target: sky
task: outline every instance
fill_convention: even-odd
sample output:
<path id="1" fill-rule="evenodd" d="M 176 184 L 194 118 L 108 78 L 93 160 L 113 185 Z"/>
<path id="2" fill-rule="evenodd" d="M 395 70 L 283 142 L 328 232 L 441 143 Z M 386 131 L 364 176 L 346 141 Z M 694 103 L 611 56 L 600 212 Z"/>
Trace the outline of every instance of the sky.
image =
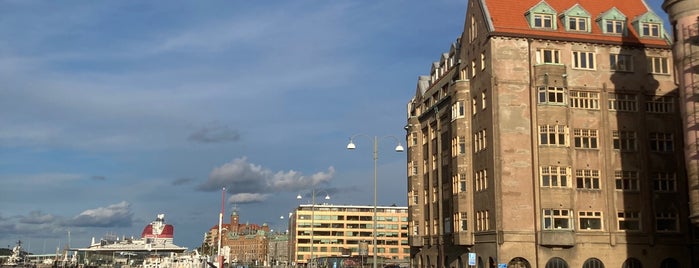
<path id="1" fill-rule="evenodd" d="M 13 246 L 19 239 L 30 253 L 52 253 L 66 246 L 87 247 L 92 239 L 111 234 L 138 238 L 146 225 L 162 213 L 175 230 L 175 243 L 192 249 L 201 245 L 204 233 L 217 224 L 223 195 L 225 199 L 224 223 L 235 209 L 244 223 L 268 224 L 272 229 L 283 230 L 289 213 L 302 203 L 311 203 L 313 188 L 318 200 L 330 194 L 330 203 L 341 205 L 373 205 L 373 141 L 378 140 L 377 179 L 378 205 L 407 205 L 406 154 L 393 152 L 397 141 L 405 141 L 406 105 L 415 92 L 418 76 L 428 74 L 431 66 L 463 32 L 466 0 L 409 1 L 405 0 L 188 1 L 88 1 L 0 0 L 0 129 L 0 248 Z M 668 17 L 660 8 L 661 0 L 651 0 L 647 1 L 660 17 Z M 352 136 L 358 148 L 350 152 L 345 147 Z"/>

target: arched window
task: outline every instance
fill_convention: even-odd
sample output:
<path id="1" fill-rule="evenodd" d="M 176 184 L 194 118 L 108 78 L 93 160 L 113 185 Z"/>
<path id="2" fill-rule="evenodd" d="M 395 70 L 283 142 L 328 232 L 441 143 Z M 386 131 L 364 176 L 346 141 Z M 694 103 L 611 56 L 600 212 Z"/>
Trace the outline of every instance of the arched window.
<path id="1" fill-rule="evenodd" d="M 507 266 L 509 268 L 531 268 L 531 266 L 527 260 L 521 257 L 518 257 L 511 259 Z"/>
<path id="2" fill-rule="evenodd" d="M 629 258 L 623 263 L 622 268 L 642 268 L 642 266 L 641 262 L 637 259 L 633 258 Z"/>
<path id="3" fill-rule="evenodd" d="M 565 260 L 562 259 L 557 257 L 553 257 L 547 262 L 545 268 L 567 268 L 569 267 Z"/>
<path id="4" fill-rule="evenodd" d="M 679 262 L 673 258 L 667 258 L 663 260 L 660 267 L 663 268 L 679 268 L 681 267 Z"/>
<path id="5" fill-rule="evenodd" d="M 585 268 L 604 268 L 604 266 L 603 264 L 599 259 L 595 258 L 588 258 L 584 263 L 582 267 Z"/>
<path id="6" fill-rule="evenodd" d="M 479 257 L 478 256 L 477 261 L 478 268 L 485 268 L 484 265 L 483 261 L 481 257 Z"/>

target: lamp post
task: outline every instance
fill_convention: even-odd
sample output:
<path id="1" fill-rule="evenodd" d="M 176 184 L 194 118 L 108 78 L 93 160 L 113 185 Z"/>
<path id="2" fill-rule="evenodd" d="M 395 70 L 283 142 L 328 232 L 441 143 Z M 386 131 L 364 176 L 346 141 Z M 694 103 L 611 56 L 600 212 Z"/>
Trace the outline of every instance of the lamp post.
<path id="1" fill-rule="evenodd" d="M 374 179 L 374 193 L 373 216 L 373 233 L 372 231 L 373 239 L 373 251 L 372 249 L 373 257 L 373 268 L 377 268 L 377 253 L 378 255 L 377 244 L 377 171 L 378 149 L 378 136 L 374 136 L 373 141 L 373 149 Z M 349 138 L 349 142 L 346 147 L 348 150 L 352 150 L 356 149 L 356 145 L 352 142 L 355 137 L 364 136 L 360 134 L 356 134 Z M 403 152 L 404 150 L 397 137 L 392 136 L 386 136 L 386 138 L 392 138 L 398 143 L 394 150 L 397 152 Z"/>
<path id="2" fill-rule="evenodd" d="M 311 219 L 310 248 L 310 258 L 309 262 L 312 264 L 313 263 L 314 253 L 314 230 L 315 208 L 315 204 L 316 192 L 314 187 L 312 190 L 312 194 L 311 215 Z M 329 201 L 330 197 L 329 194 L 326 193 L 325 199 Z M 301 200 L 303 197 L 299 194 L 298 196 L 297 194 L 297 199 Z"/>

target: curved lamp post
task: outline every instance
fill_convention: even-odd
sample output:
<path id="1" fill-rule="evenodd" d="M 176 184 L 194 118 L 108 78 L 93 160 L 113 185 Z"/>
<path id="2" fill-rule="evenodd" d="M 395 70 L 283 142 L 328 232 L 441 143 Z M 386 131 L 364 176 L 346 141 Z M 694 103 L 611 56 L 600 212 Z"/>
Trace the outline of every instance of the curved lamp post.
<path id="1" fill-rule="evenodd" d="M 377 268 L 377 256 L 378 252 L 377 247 L 378 247 L 377 242 L 377 171 L 378 149 L 378 136 L 373 136 L 373 152 L 374 174 L 374 189 L 373 220 L 373 233 L 372 231 L 373 239 L 373 268 Z M 394 150 L 397 152 L 404 152 L 404 147 L 400 144 L 399 139 L 394 136 L 387 136 L 383 138 L 391 138 L 395 140 L 397 144 Z M 349 150 L 353 150 L 357 148 L 353 141 L 356 136 L 365 136 L 361 134 L 356 134 L 349 138 L 349 142 L 346 148 Z"/>
<path id="2" fill-rule="evenodd" d="M 312 190 L 312 194 L 311 215 L 311 232 L 310 237 L 311 235 L 310 248 L 310 258 L 309 263 L 313 264 L 314 252 L 314 223 L 315 215 L 316 195 L 316 191 L 314 187 Z M 325 195 L 324 199 L 329 200 L 330 198 L 329 194 L 325 191 L 326 197 Z M 300 194 L 296 196 L 299 201 L 303 198 L 301 194 Z"/>

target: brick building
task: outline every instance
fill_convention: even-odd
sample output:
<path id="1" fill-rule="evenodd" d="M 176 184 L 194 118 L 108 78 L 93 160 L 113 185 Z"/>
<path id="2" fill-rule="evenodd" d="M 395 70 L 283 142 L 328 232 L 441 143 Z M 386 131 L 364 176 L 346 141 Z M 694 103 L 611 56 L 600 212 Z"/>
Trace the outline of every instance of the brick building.
<path id="1" fill-rule="evenodd" d="M 227 263 L 235 263 L 257 265 L 265 265 L 268 261 L 268 240 L 267 236 L 270 234 L 270 227 L 266 224 L 261 225 L 248 223 L 241 223 L 236 209 L 230 216 L 230 223 L 222 225 L 221 247 L 229 249 L 229 252 L 223 252 Z M 210 229 L 206 236 L 206 243 L 212 247 L 216 247 L 218 243 L 218 224 Z"/>
<path id="2" fill-rule="evenodd" d="M 680 94 L 674 82 L 673 60 L 670 42 L 660 17 L 642 0 L 468 0 L 464 32 L 432 68 L 430 75 L 419 77 L 415 95 L 408 104 L 407 137 L 411 261 L 414 267 L 494 267 L 501 263 L 511 267 L 690 267 L 692 249 L 699 240 L 689 221 L 687 177 L 684 161 L 682 120 L 678 101 Z"/>

